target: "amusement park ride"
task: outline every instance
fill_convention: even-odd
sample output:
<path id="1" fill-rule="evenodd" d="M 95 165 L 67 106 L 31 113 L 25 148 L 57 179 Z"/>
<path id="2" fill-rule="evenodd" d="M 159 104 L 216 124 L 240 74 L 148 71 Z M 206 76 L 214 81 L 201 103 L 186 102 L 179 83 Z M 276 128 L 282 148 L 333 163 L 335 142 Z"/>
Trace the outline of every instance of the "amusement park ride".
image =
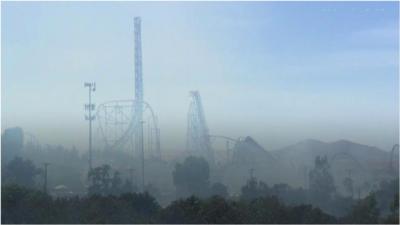
<path id="1" fill-rule="evenodd" d="M 89 87 L 89 103 L 85 107 L 89 114 L 86 118 L 89 122 L 89 168 L 92 169 L 92 142 L 91 138 L 92 128 L 92 120 L 96 119 L 98 135 L 102 143 L 102 148 L 109 151 L 122 151 L 131 152 L 135 157 L 141 161 L 142 184 L 144 187 L 144 164 L 145 158 L 162 159 L 160 140 L 160 130 L 158 124 L 158 119 L 150 103 L 146 102 L 144 98 L 143 83 L 142 60 L 141 27 L 141 17 L 134 17 L 134 72 L 135 76 L 134 93 L 133 99 L 123 99 L 107 101 L 98 105 L 96 112 L 92 114 L 95 108 L 91 101 L 91 94 L 95 89 L 95 83 L 85 83 L 85 87 Z M 206 122 L 204 110 L 200 94 L 198 91 L 190 91 L 190 103 L 187 118 L 186 148 L 188 153 L 192 155 L 202 156 L 212 165 L 216 163 L 217 159 L 213 145 L 217 140 L 221 140 L 225 142 L 226 154 L 226 161 L 229 162 L 234 148 L 241 140 L 228 137 L 221 135 L 211 135 Z M 357 168 L 362 171 L 362 165 L 351 155 L 347 153 L 341 153 L 333 156 L 330 160 L 331 165 L 341 159 L 346 159 L 352 161 Z M 395 145 L 391 151 L 390 168 L 393 172 L 393 160 L 395 152 L 399 145 Z"/>
<path id="2" fill-rule="evenodd" d="M 134 99 L 118 100 L 114 100 L 103 103 L 98 106 L 96 116 L 99 132 L 104 144 L 104 149 L 113 151 L 117 150 L 122 151 L 134 151 L 135 156 L 142 158 L 146 157 L 144 151 L 146 151 L 148 157 L 152 157 L 161 158 L 160 143 L 160 133 L 157 118 L 150 104 L 144 100 L 143 85 L 142 62 L 141 31 L 141 20 L 138 16 L 134 18 L 135 62 L 135 82 Z"/>

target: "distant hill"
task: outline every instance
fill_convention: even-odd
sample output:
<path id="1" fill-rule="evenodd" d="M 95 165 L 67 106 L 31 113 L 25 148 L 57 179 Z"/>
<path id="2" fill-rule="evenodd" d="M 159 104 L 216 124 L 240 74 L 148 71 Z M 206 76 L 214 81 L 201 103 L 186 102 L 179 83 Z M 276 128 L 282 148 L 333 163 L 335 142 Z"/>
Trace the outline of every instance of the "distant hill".
<path id="1" fill-rule="evenodd" d="M 229 184 L 233 193 L 239 193 L 240 189 L 250 176 L 250 171 L 253 171 L 256 177 L 270 185 L 281 183 L 287 183 L 293 186 L 308 186 L 308 173 L 314 166 L 314 161 L 317 156 L 327 156 L 337 187 L 342 190 L 342 180 L 351 173 L 357 187 L 366 183 L 371 186 L 378 185 L 381 180 L 393 177 L 389 170 L 390 153 L 374 147 L 356 143 L 346 140 L 340 140 L 333 142 L 323 142 L 318 140 L 308 139 L 292 145 L 273 151 L 267 151 L 251 137 L 246 137 L 237 142 L 233 149 L 230 163 L 226 164 L 219 176 L 220 181 Z"/>
<path id="2" fill-rule="evenodd" d="M 219 176 L 219 181 L 225 184 L 229 184 L 230 191 L 234 194 L 239 194 L 242 186 L 246 183 L 252 172 L 259 179 L 271 184 L 286 182 L 287 173 L 286 175 L 279 169 L 280 165 L 275 159 L 271 152 L 267 151 L 252 138 L 249 136 L 238 141 L 233 148 L 232 155 L 230 162 L 223 167 Z M 277 171 L 281 172 L 283 173 L 278 173 Z"/>
<path id="3" fill-rule="evenodd" d="M 390 152 L 385 151 L 378 148 L 356 143 L 346 140 L 341 140 L 327 143 L 318 140 L 308 139 L 287 147 L 274 151 L 273 150 L 273 155 L 282 162 L 290 165 L 293 167 L 297 167 L 303 165 L 310 167 L 312 167 L 316 156 L 322 156 L 326 155 L 332 164 L 342 161 L 347 161 L 351 164 L 360 164 L 363 168 L 363 170 L 370 170 L 384 172 L 389 172 Z"/>
<path id="4" fill-rule="evenodd" d="M 247 137 L 237 143 L 234 148 L 232 160 L 233 162 L 244 163 L 274 163 L 274 159 L 273 155 L 269 152 L 267 151 L 252 138 L 248 135 Z"/>

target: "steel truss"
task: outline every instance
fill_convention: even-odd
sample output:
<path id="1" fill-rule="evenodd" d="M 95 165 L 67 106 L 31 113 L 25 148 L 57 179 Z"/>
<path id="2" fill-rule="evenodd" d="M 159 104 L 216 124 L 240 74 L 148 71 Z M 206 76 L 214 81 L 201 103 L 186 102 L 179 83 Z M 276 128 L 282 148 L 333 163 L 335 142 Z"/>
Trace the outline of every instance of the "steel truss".
<path id="1" fill-rule="evenodd" d="M 140 154 L 140 149 L 137 149 L 138 144 L 134 142 L 138 141 L 135 137 L 140 128 L 140 124 L 147 124 L 143 127 L 144 131 L 144 148 L 148 156 L 152 157 L 161 158 L 160 141 L 160 133 L 158 125 L 158 121 L 151 106 L 146 102 L 142 102 L 139 107 L 143 109 L 143 120 L 138 121 L 136 114 L 137 110 L 136 107 L 140 104 L 133 100 L 115 100 L 113 101 L 109 101 L 99 105 L 96 114 L 99 134 L 104 143 L 104 148 L 108 150 L 123 150 L 128 151 L 133 148 L 136 155 Z"/>

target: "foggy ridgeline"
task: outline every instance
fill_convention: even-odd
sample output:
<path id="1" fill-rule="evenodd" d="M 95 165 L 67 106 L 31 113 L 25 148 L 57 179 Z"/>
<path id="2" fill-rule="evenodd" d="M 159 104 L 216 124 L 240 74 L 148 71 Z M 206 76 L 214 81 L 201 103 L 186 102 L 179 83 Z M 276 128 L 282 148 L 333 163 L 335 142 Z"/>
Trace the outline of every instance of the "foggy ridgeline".
<path id="1" fill-rule="evenodd" d="M 140 161 L 130 153 L 121 151 L 97 150 L 93 151 L 94 169 L 88 172 L 88 155 L 74 148 L 68 149 L 61 146 L 44 146 L 26 136 L 21 128 L 9 128 L 2 135 L 2 223 L 9 223 L 395 223 L 399 223 L 399 192 L 398 151 L 393 153 L 376 148 L 343 140 L 331 143 L 308 140 L 274 151 L 267 151 L 250 137 L 240 140 L 229 153 L 221 157 L 216 157 L 215 163 L 210 163 L 200 156 L 178 155 L 167 160 L 147 157 L 145 161 L 145 187 L 142 186 Z M 47 184 L 45 178 L 44 163 L 49 163 L 47 170 Z"/>

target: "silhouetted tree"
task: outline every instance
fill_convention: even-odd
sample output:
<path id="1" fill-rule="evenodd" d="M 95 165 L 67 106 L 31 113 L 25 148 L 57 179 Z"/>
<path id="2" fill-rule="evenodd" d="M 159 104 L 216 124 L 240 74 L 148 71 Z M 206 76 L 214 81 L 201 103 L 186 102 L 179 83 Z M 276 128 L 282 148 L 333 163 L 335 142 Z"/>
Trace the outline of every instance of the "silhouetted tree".
<path id="1" fill-rule="evenodd" d="M 390 213 L 390 206 L 392 202 L 395 195 L 399 193 L 399 179 L 395 179 L 387 181 L 385 180 L 379 183 L 379 189 L 374 192 L 377 202 L 378 207 L 382 213 L 383 214 L 384 214 Z"/>
<path id="2" fill-rule="evenodd" d="M 351 177 L 347 177 L 343 180 L 343 184 L 345 188 L 346 192 L 348 192 L 353 199 L 354 194 L 353 179 Z"/>
<path id="3" fill-rule="evenodd" d="M 177 190 L 177 197 L 186 197 L 191 195 L 195 195 L 201 197 L 203 197 L 207 195 L 209 184 L 209 165 L 204 158 L 191 156 L 186 158 L 183 164 L 177 163 L 173 172 L 173 182 Z"/>
<path id="4" fill-rule="evenodd" d="M 301 204 L 303 205 L 293 206 L 288 206 L 288 209 L 285 214 L 285 218 L 287 218 L 287 220 L 279 222 L 282 223 L 289 223 L 296 224 L 294 223 L 303 224 L 332 224 L 337 223 L 337 219 L 334 217 L 328 214 L 324 213 L 321 209 L 312 207 L 311 205 L 307 205 Z"/>
<path id="5" fill-rule="evenodd" d="M 226 224 L 231 223 L 235 224 L 239 223 L 243 223 L 243 222 L 239 208 L 234 205 L 229 203 L 223 198 L 219 196 L 214 196 L 204 201 L 201 208 L 200 213 L 201 220 L 208 224 Z"/>
<path id="6" fill-rule="evenodd" d="M 315 160 L 315 167 L 311 170 L 309 174 L 310 186 L 310 191 L 312 194 L 314 200 L 318 202 L 323 201 L 328 201 L 331 199 L 332 195 L 336 190 L 334 183 L 333 177 L 330 172 L 329 169 L 330 167 L 326 156 L 323 157 L 317 156 Z"/>
<path id="7" fill-rule="evenodd" d="M 156 199 L 160 197 L 160 193 L 159 189 L 155 186 L 152 184 L 150 183 L 145 186 L 145 191 L 149 193 L 152 196 L 156 198 Z"/>
<path id="8" fill-rule="evenodd" d="M 5 166 L 4 171 L 2 171 L 2 183 L 7 184 L 17 184 L 21 186 L 30 187 L 32 187 L 31 188 L 35 186 L 35 178 L 39 173 L 40 175 L 41 170 L 37 168 L 36 167 L 30 160 L 25 160 L 20 157 L 16 157 Z"/>
<path id="9" fill-rule="evenodd" d="M 129 180 L 125 180 L 125 182 L 122 186 L 122 193 L 134 193 L 138 191 L 138 189 L 136 185 L 132 184 L 133 183 Z"/>
<path id="10" fill-rule="evenodd" d="M 115 171 L 113 176 L 111 180 L 111 188 L 110 193 L 114 195 L 119 195 L 123 193 L 122 184 L 122 179 L 120 177 L 120 173 L 117 171 Z"/>
<path id="11" fill-rule="evenodd" d="M 267 184 L 261 181 L 259 181 L 254 177 L 252 177 L 247 181 L 246 185 L 241 188 L 241 198 L 247 200 L 255 199 L 255 198 L 268 196 L 271 193 Z"/>
<path id="12" fill-rule="evenodd" d="M 40 191 L 25 188 L 20 186 L 14 185 L 11 185 L 2 187 L 2 199 L 1 197 L 2 205 L 2 211 L 1 215 L 2 219 L 2 223 L 15 223 L 19 224 L 28 223 L 53 223 L 54 219 L 52 215 L 54 214 L 54 209 L 51 205 L 52 201 L 51 197 L 44 193 Z"/>
<path id="13" fill-rule="evenodd" d="M 248 210 L 249 215 L 247 223 L 266 223 L 264 224 L 273 223 L 278 223 L 287 219 L 285 215 L 285 209 L 284 205 L 280 203 L 277 197 L 273 196 L 267 197 L 261 197 L 255 198 L 249 203 Z"/>
<path id="14" fill-rule="evenodd" d="M 347 216 L 339 221 L 334 217 L 310 205 L 302 205 L 289 206 L 284 204 L 275 196 L 260 197 L 249 200 L 227 200 L 218 196 L 202 199 L 192 196 L 186 199 L 181 199 L 173 202 L 165 208 L 161 208 L 154 198 L 147 193 L 128 193 L 117 196 L 113 195 L 93 195 L 86 197 L 58 198 L 54 199 L 45 193 L 13 185 L 14 186 L 2 186 L 2 223 L 89 223 L 93 224 L 98 223 L 120 224 L 149 223 L 196 223 L 200 224 L 211 223 L 217 224 L 242 223 L 266 224 L 271 223 L 282 224 L 295 223 L 318 224 L 344 222 L 349 223 L 376 223 L 380 221 L 379 213 L 374 196 L 371 195 L 357 202 Z M 398 196 L 393 200 L 392 213 L 398 213 Z M 395 217 L 387 217 L 383 222 L 392 223 L 397 221 Z"/>
<path id="15" fill-rule="evenodd" d="M 390 205 L 390 207 L 391 213 L 385 218 L 383 222 L 389 224 L 399 224 L 399 193 L 395 193 L 397 194 L 395 195 L 393 201 Z"/>
<path id="16" fill-rule="evenodd" d="M 225 198 L 227 198 L 229 196 L 227 187 L 224 184 L 220 183 L 215 183 L 211 186 L 210 191 L 210 193 L 212 196 L 215 195 Z"/>
<path id="17" fill-rule="evenodd" d="M 88 176 L 90 183 L 90 185 L 88 189 L 89 194 L 94 195 L 92 194 L 105 195 L 119 195 L 123 193 L 124 191 L 122 185 L 122 181 L 120 177 L 120 173 L 117 171 L 114 172 L 113 177 L 110 177 L 111 169 L 112 168 L 108 165 L 102 165 L 104 166 L 97 167 L 88 172 Z"/>
<path id="18" fill-rule="evenodd" d="M 351 210 L 351 212 L 345 218 L 345 222 L 351 223 L 370 224 L 374 224 L 379 222 L 379 214 L 380 214 L 375 197 L 372 193 L 365 198 L 361 200 L 360 200 L 355 204 Z"/>
<path id="19" fill-rule="evenodd" d="M 194 196 L 188 197 L 190 198 L 178 200 L 173 202 L 162 211 L 160 217 L 160 223 L 169 223 L 174 224 L 179 223 L 186 224 L 190 224 L 199 223 L 197 224 L 205 223 L 203 219 L 199 216 L 202 204 L 202 201 L 198 198 Z"/>

